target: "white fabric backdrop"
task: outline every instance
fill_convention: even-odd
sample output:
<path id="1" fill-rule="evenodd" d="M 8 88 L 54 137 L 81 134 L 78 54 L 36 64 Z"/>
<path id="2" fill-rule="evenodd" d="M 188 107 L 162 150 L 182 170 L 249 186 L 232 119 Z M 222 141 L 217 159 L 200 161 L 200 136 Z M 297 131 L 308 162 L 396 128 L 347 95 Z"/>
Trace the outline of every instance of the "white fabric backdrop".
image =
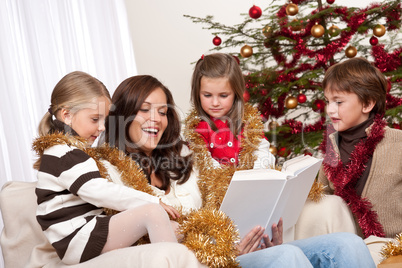
<path id="1" fill-rule="evenodd" d="M 36 175 L 32 167 L 35 158 L 31 148 L 32 141 L 37 135 L 37 125 L 47 110 L 50 102 L 50 96 L 54 86 L 64 75 L 72 71 L 79 70 L 86 72 L 96 77 L 103 82 L 112 94 L 117 85 L 126 78 L 137 74 L 131 40 L 129 33 L 126 9 L 124 0 L 71 0 L 67 1 L 57 0 L 1 0 L 0 9 L 0 128 L 0 187 L 7 181 L 36 181 Z M 4 262 L 0 256 L 0 268 Z M 0 220 L 0 229 L 4 226 Z"/>

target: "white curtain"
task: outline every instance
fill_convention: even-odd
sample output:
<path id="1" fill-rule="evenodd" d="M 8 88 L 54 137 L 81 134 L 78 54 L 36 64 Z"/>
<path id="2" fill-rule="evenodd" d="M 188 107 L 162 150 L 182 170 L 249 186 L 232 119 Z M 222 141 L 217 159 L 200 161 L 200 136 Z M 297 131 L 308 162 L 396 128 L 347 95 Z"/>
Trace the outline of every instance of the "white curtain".
<path id="1" fill-rule="evenodd" d="M 63 76 L 72 71 L 79 70 L 89 73 L 103 82 L 112 94 L 117 85 L 126 78 L 136 74 L 136 70 L 131 40 L 129 33 L 126 10 L 124 0 L 0 0 L 0 127 L 0 188 L 6 181 L 36 181 L 36 174 L 32 167 L 35 157 L 31 149 L 32 140 L 37 136 L 37 127 L 42 117 L 48 109 L 50 102 L 50 96 L 54 86 Z"/>

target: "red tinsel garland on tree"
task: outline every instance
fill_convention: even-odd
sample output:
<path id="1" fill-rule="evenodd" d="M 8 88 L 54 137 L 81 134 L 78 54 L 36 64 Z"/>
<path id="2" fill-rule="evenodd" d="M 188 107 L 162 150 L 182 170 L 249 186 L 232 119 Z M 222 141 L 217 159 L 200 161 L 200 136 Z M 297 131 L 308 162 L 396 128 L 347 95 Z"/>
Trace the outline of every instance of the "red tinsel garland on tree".
<path id="1" fill-rule="evenodd" d="M 282 69 L 277 71 L 277 77 L 271 84 L 280 84 L 286 82 L 293 82 L 298 80 L 298 74 L 311 70 L 316 70 L 322 68 L 326 69 L 332 64 L 331 61 L 337 53 L 344 49 L 351 39 L 358 31 L 359 27 L 363 25 L 368 17 L 369 11 L 380 7 L 380 4 L 374 3 L 364 9 L 351 12 L 347 7 L 335 8 L 331 14 L 337 15 L 340 19 L 346 23 L 348 30 L 342 31 L 338 38 L 318 49 L 310 49 L 307 42 L 311 29 L 316 22 L 321 23 L 318 19 L 307 21 L 304 26 L 304 30 L 299 32 L 293 32 L 288 25 L 289 21 L 286 12 L 286 4 L 277 13 L 278 20 L 280 27 L 278 31 L 274 32 L 268 40 L 268 47 L 270 48 L 275 60 Z M 397 56 L 402 53 L 402 49 L 395 50 L 393 53 L 386 52 L 383 45 L 372 46 L 372 54 L 375 59 L 375 65 L 383 72 L 393 71 L 402 66 L 402 58 Z M 267 119 L 270 115 L 277 118 L 283 116 L 286 110 L 284 108 L 285 93 L 279 97 L 276 107 L 269 97 L 260 107 L 261 112 Z M 390 31 L 399 29 L 401 25 L 400 19 L 401 11 L 401 5 L 399 5 L 387 13 L 387 30 Z M 291 59 L 287 60 L 287 54 L 281 51 L 281 46 L 274 43 L 280 35 L 294 41 L 294 52 Z M 396 98 L 392 96 L 387 96 L 387 108 L 392 108 L 402 104 L 402 98 Z M 316 59 L 314 64 L 306 63 L 301 63 L 303 56 Z M 327 5 L 312 11 L 313 15 L 332 7 Z M 293 4 L 300 4 L 309 0 L 293 0 Z M 292 129 L 297 132 L 299 127 L 294 126 Z M 309 81 L 310 85 L 316 83 L 315 81 Z M 383 9 L 388 8 L 385 5 Z"/>
<path id="2" fill-rule="evenodd" d="M 370 201 L 358 195 L 355 189 L 356 182 L 361 176 L 366 167 L 365 165 L 374 152 L 377 145 L 384 137 L 386 122 L 378 114 L 375 118 L 374 123 L 366 140 L 358 143 L 350 156 L 350 161 L 345 167 L 335 151 L 331 142 L 327 142 L 328 137 L 326 132 L 320 148 L 325 155 L 323 163 L 325 173 L 330 181 L 333 182 L 335 189 L 335 194 L 343 198 L 353 213 L 356 217 L 365 237 L 372 235 L 380 237 L 386 237 L 382 226 L 378 221 L 378 216 L 376 212 L 372 210 L 372 205 Z M 332 126 L 328 130 L 328 135 L 335 131 Z"/>
<path id="3" fill-rule="evenodd" d="M 325 129 L 324 128 L 325 121 L 325 117 L 321 117 L 319 121 L 315 123 L 304 126 L 302 122 L 291 119 L 285 120 L 282 125 L 284 126 L 286 125 L 290 127 L 291 129 L 291 133 L 294 134 L 298 134 L 304 132 L 304 133 L 313 132 L 314 132 Z"/>
<path id="4" fill-rule="evenodd" d="M 381 72 L 389 72 L 394 71 L 399 67 L 402 65 L 402 58 L 399 56 L 402 52 L 402 48 L 396 50 L 392 53 L 387 53 L 384 49 L 384 45 L 375 45 L 377 46 L 373 46 L 371 55 L 372 54 L 375 59 L 375 66 L 381 70 Z"/>

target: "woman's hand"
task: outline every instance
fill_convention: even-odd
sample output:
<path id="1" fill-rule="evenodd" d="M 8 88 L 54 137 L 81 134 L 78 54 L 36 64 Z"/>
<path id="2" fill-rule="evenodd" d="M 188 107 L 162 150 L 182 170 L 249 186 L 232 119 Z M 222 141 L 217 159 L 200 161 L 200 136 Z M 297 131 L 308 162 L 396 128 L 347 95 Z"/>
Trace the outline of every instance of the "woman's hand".
<path id="1" fill-rule="evenodd" d="M 243 238 L 237 246 L 239 256 L 245 254 L 252 252 L 258 249 L 260 242 L 263 237 L 263 236 L 265 229 L 260 226 L 256 226 Z"/>
<path id="2" fill-rule="evenodd" d="M 273 224 L 272 229 L 272 236 L 273 236 L 272 240 L 270 240 L 268 235 L 264 235 L 263 237 L 263 241 L 265 242 L 262 243 L 260 248 L 262 249 L 274 246 L 279 245 L 283 243 L 283 221 L 281 217 L 278 223 L 279 224 Z"/>
<path id="3" fill-rule="evenodd" d="M 180 217 L 180 214 L 175 208 L 164 203 L 160 200 L 159 201 L 160 205 L 164 208 L 167 213 L 173 218 L 171 219 L 176 219 Z"/>
<path id="4" fill-rule="evenodd" d="M 240 242 L 237 247 L 239 256 L 245 254 L 253 252 L 257 250 L 263 249 L 277 245 L 283 244 L 283 222 L 282 217 L 277 224 L 273 224 L 272 229 L 272 234 L 273 238 L 270 240 L 268 235 L 264 234 L 265 229 L 259 226 L 254 227 Z M 264 242 L 260 244 L 261 238 Z"/>

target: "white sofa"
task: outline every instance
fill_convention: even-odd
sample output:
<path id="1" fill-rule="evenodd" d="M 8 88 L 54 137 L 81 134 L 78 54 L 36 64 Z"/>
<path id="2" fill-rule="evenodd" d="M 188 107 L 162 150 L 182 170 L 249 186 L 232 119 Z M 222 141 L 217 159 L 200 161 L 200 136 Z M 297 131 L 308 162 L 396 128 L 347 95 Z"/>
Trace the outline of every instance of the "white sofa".
<path id="1" fill-rule="evenodd" d="M 5 268 L 18 268 L 27 267 L 31 268 L 40 267 L 78 268 L 121 267 L 165 268 L 163 267 L 176 268 L 207 267 L 200 264 L 193 253 L 183 245 L 175 243 L 158 243 L 126 248 L 112 251 L 80 264 L 70 266 L 63 264 L 53 248 L 49 243 L 43 234 L 37 221 L 35 215 L 37 203 L 34 191 L 37 182 L 20 182 L 14 181 L 5 183 L 0 193 L 0 207 L 4 223 L 4 227 L 1 235 L 0 242 L 4 258 Z"/>

